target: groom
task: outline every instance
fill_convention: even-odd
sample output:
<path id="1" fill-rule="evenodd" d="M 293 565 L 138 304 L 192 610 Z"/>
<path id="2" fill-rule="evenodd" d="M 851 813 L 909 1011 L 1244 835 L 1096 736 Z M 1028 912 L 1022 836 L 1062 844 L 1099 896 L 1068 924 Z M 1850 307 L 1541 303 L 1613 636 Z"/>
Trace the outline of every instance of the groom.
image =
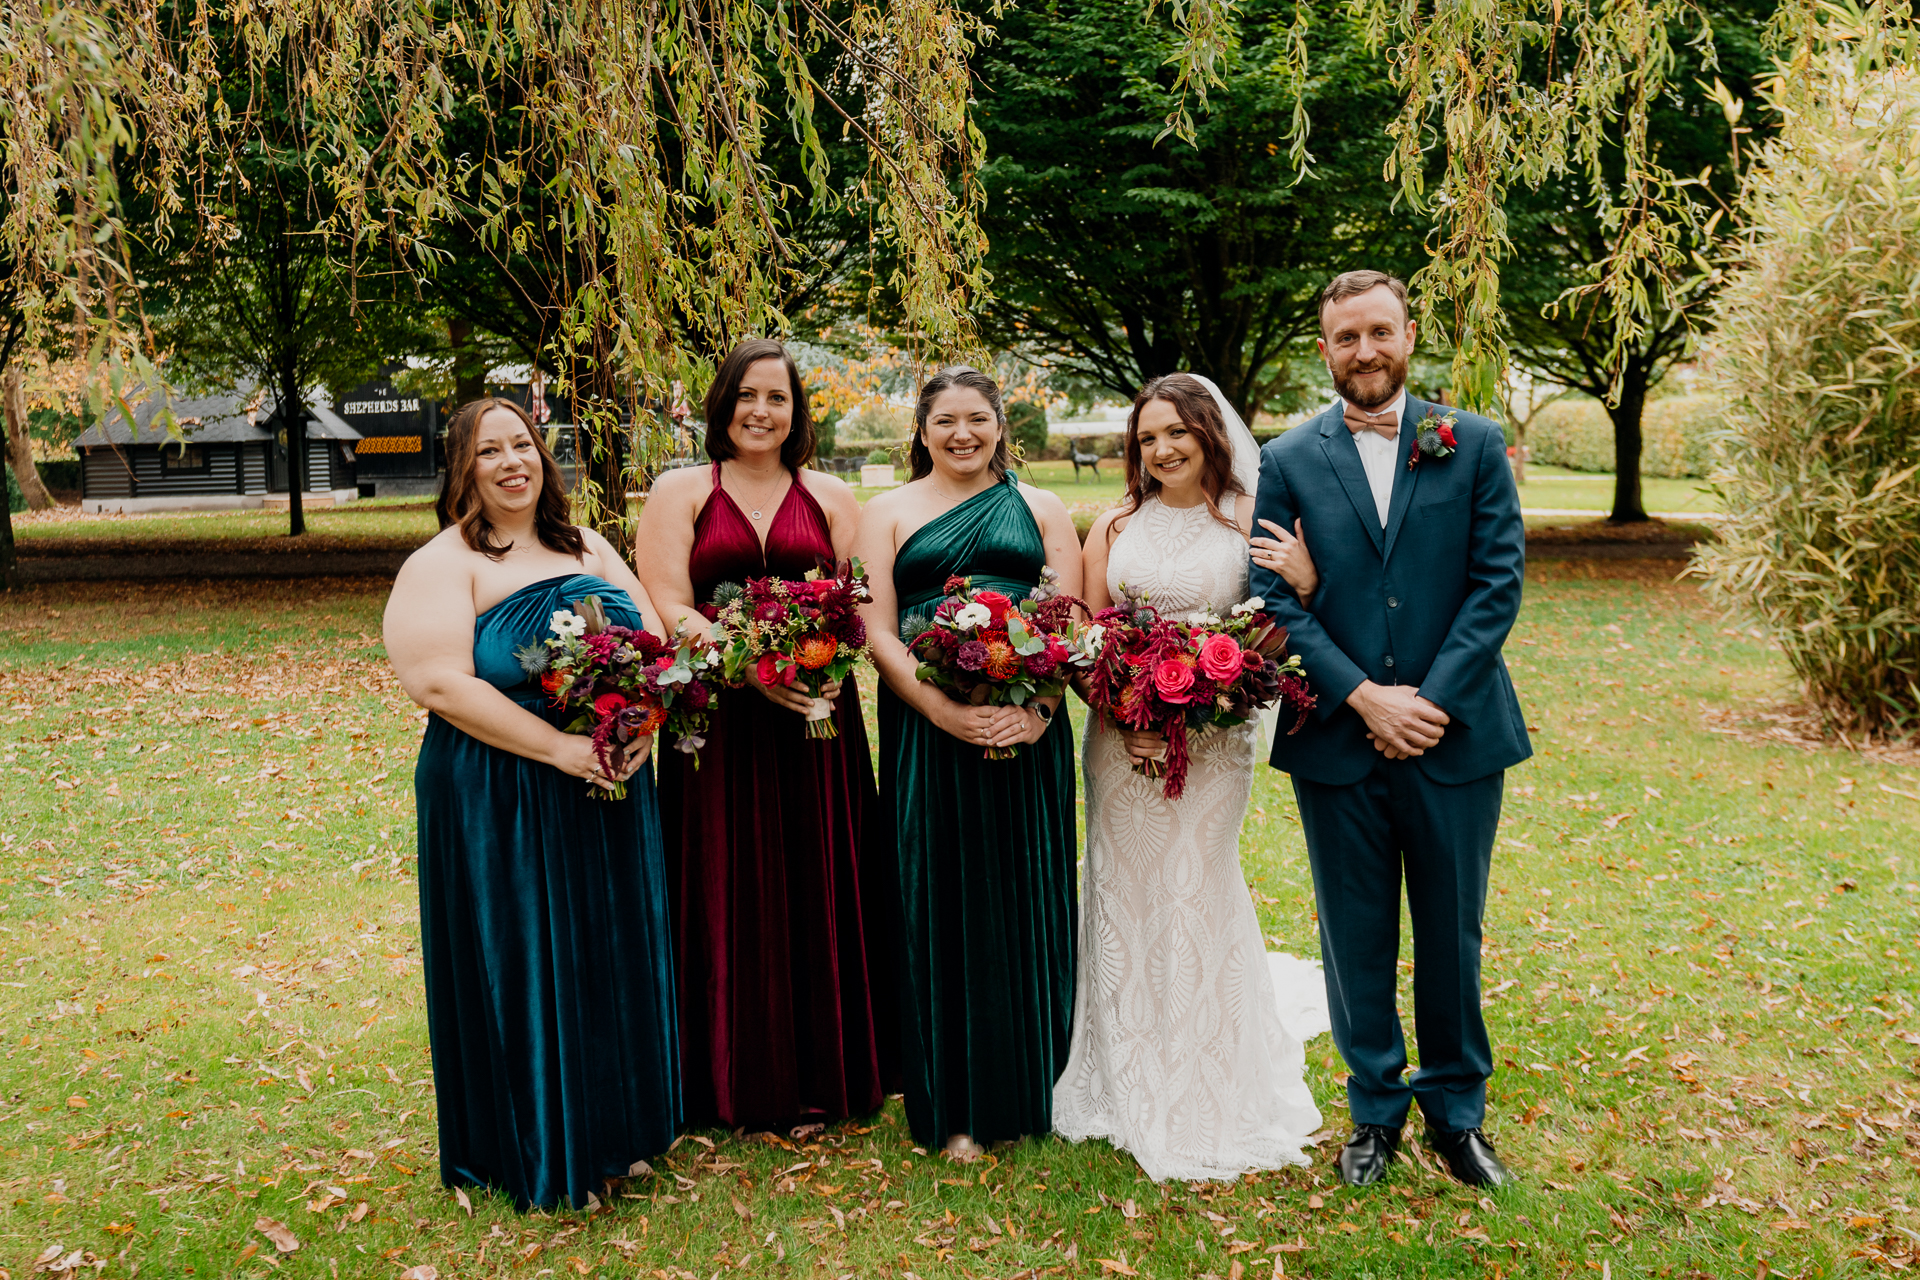
<path id="1" fill-rule="evenodd" d="M 1249 587 L 1286 627 L 1319 702 L 1297 735 L 1276 734 L 1270 764 L 1291 774 L 1313 871 L 1333 1036 L 1350 1072 L 1347 1091 L 1355 1131 L 1338 1158 L 1343 1181 L 1358 1187 L 1378 1180 L 1395 1156 L 1411 1102 L 1419 1101 L 1432 1146 L 1469 1185 L 1498 1185 L 1512 1178 L 1481 1131 L 1493 1061 L 1479 994 L 1481 926 L 1506 769 L 1531 755 L 1526 726 L 1500 651 L 1522 601 L 1524 526 L 1500 428 L 1485 418 L 1414 400 L 1403 389 L 1415 338 L 1404 283 L 1379 271 L 1352 271 L 1335 278 L 1322 292 L 1320 348 L 1341 401 L 1264 446 L 1254 515 L 1283 547 L 1298 521 L 1322 584 L 1308 600 L 1297 598 L 1275 572 L 1276 554 L 1256 548 Z M 1414 1024 L 1421 1065 L 1411 1078 L 1395 993 L 1402 876 L 1412 920 Z"/>

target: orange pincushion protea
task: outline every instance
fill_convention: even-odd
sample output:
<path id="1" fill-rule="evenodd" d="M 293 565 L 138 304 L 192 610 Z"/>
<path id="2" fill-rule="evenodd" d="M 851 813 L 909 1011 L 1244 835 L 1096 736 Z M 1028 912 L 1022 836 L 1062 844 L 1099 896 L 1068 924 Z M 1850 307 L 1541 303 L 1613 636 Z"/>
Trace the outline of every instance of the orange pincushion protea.
<path id="1" fill-rule="evenodd" d="M 838 653 L 839 645 L 834 637 L 826 635 L 812 635 L 800 641 L 793 658 L 802 667 L 809 670 L 818 670 L 832 662 Z"/>
<path id="2" fill-rule="evenodd" d="M 991 677 L 998 680 L 1009 680 L 1020 672 L 1019 656 L 1010 641 L 1002 636 L 984 640 L 987 656 L 982 668 Z"/>
<path id="3" fill-rule="evenodd" d="M 655 706 L 649 712 L 636 732 L 636 736 L 647 736 L 656 733 L 665 722 L 668 716 L 668 711 L 665 707 Z"/>

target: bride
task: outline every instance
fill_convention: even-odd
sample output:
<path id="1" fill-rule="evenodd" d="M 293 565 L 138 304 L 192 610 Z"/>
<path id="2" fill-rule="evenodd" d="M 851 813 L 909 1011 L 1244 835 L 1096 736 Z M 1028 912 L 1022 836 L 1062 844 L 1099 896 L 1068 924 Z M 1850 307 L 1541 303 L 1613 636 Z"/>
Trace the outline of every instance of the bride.
<path id="1" fill-rule="evenodd" d="M 1258 723 L 1195 733 L 1184 796 L 1165 800 L 1159 781 L 1132 772 L 1133 758 L 1157 756 L 1165 746 L 1159 734 L 1129 730 L 1090 714 L 1084 750 L 1087 830 L 1079 972 L 1069 1064 L 1054 1089 L 1054 1127 L 1068 1139 L 1104 1138 L 1131 1153 L 1154 1181 L 1228 1179 L 1244 1171 L 1307 1163 L 1303 1141 L 1321 1122 L 1304 1077 L 1304 1041 L 1327 1028 L 1325 987 L 1317 966 L 1267 951 L 1241 870 L 1237 845 L 1252 786 Z M 1258 451 L 1250 434 L 1210 380 L 1178 373 L 1152 380 L 1138 393 L 1129 419 L 1125 450 L 1126 500 L 1095 522 L 1084 547 L 1084 589 L 1090 609 L 1105 608 L 1124 591 L 1180 621 L 1225 612 L 1246 597 Z M 1318 583 L 1303 544 L 1277 529 L 1251 545 L 1306 600 Z"/>

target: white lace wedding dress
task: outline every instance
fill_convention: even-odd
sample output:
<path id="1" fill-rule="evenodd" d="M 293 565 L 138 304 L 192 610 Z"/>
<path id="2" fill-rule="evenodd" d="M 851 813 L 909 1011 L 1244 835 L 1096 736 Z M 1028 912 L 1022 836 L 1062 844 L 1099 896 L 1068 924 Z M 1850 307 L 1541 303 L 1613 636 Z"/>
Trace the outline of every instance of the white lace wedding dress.
<path id="1" fill-rule="evenodd" d="M 1103 1138 L 1132 1154 L 1154 1181 L 1228 1179 L 1248 1170 L 1307 1163 L 1302 1141 L 1319 1127 L 1320 1116 L 1304 1080 L 1304 1041 L 1328 1028 L 1325 986 L 1318 965 L 1266 950 L 1237 852 L 1255 766 L 1258 723 L 1193 735 L 1189 776 L 1181 800 L 1164 799 L 1161 781 L 1134 774 L 1118 734 L 1104 717 L 1091 715 L 1084 748 L 1087 829 L 1078 982 L 1069 1064 L 1054 1089 L 1054 1128 L 1069 1139 Z M 1144 592 L 1161 613 L 1186 620 L 1209 609 L 1221 615 L 1247 596 L 1247 541 L 1202 507 L 1176 510 L 1150 499 L 1113 541 L 1107 575 L 1109 593 Z"/>

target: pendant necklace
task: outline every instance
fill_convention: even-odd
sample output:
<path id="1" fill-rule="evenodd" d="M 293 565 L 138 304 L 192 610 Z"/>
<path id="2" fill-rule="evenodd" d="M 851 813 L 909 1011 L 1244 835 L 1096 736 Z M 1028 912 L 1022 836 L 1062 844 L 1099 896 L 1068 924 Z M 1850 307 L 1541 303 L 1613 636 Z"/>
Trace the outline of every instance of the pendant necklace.
<path id="1" fill-rule="evenodd" d="M 763 510 L 766 499 L 760 503 L 754 504 L 752 508 L 748 513 L 751 520 L 758 522 L 763 518 Z"/>

